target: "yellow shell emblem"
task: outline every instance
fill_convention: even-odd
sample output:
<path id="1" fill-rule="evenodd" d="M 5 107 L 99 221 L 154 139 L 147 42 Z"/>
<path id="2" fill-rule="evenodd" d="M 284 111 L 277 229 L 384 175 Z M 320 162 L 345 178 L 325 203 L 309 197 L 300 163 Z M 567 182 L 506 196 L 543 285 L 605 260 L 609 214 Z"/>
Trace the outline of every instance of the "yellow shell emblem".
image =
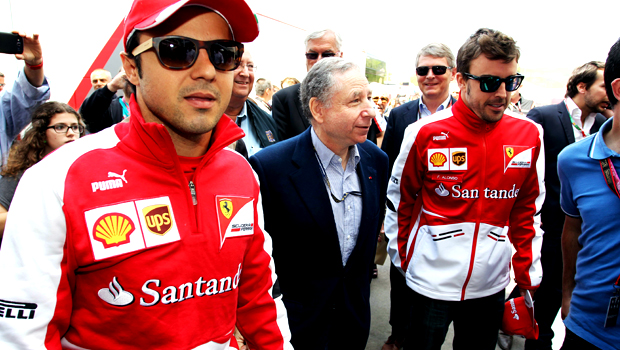
<path id="1" fill-rule="evenodd" d="M 446 156 L 443 153 L 437 152 L 433 154 L 432 154 L 430 158 L 430 161 L 434 166 L 439 167 L 443 166 L 447 160 Z"/>
<path id="2" fill-rule="evenodd" d="M 94 239 L 104 244 L 104 248 L 108 248 L 125 244 L 130 242 L 129 235 L 135 230 L 135 226 L 130 218 L 123 214 L 117 213 L 110 213 L 104 215 L 97 220 L 94 227 L 93 232 Z"/>
<path id="3" fill-rule="evenodd" d="M 511 147 L 507 147 L 506 149 L 506 153 L 509 158 L 512 158 L 514 155 L 514 149 Z"/>
<path id="4" fill-rule="evenodd" d="M 220 209 L 222 213 L 226 219 L 230 219 L 233 213 L 233 206 L 231 201 L 226 199 L 224 199 L 219 202 Z"/>

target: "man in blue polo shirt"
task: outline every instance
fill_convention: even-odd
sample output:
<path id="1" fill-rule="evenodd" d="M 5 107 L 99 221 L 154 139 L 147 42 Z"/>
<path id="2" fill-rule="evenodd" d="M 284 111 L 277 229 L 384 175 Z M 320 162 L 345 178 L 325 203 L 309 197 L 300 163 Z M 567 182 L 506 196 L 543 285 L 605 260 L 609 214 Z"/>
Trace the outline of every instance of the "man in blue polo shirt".
<path id="1" fill-rule="evenodd" d="M 562 315 L 566 328 L 566 335 L 562 350 L 617 349 L 620 342 L 620 324 L 618 320 L 618 304 L 620 300 L 620 235 L 618 229 L 620 222 L 620 181 L 616 169 L 620 172 L 620 123 L 612 118 L 602 125 L 598 133 L 565 148 L 560 154 L 558 160 L 558 171 L 561 184 L 561 205 L 566 215 L 562 239 L 562 247 L 564 263 L 562 297 Z M 620 39 L 611 48 L 608 56 L 604 75 L 606 91 L 615 116 L 620 116 Z"/>

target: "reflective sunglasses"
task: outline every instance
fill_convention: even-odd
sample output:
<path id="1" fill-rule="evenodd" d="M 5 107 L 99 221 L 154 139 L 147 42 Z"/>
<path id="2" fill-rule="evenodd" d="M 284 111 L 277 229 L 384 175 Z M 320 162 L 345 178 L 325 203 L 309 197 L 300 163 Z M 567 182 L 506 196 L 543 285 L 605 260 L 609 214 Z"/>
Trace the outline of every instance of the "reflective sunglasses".
<path id="1" fill-rule="evenodd" d="M 388 98 L 386 97 L 378 97 L 374 96 L 376 97 L 372 97 L 373 101 L 378 101 L 380 99 L 383 101 L 388 101 Z"/>
<path id="2" fill-rule="evenodd" d="M 442 66 L 436 65 L 438 66 L 431 66 L 433 67 L 425 66 L 421 66 L 416 68 L 416 73 L 420 76 L 425 76 L 429 73 L 429 69 L 432 69 L 433 74 L 436 75 L 442 75 L 446 73 L 447 69 L 452 69 L 453 67 Z"/>
<path id="3" fill-rule="evenodd" d="M 310 53 L 305 53 L 306 58 L 310 60 L 314 60 L 318 59 L 319 55 L 323 58 L 334 57 L 338 54 L 335 52 L 325 52 L 320 54 L 316 52 L 308 52 Z"/>
<path id="4" fill-rule="evenodd" d="M 467 73 L 463 73 L 463 75 L 470 79 L 476 80 L 480 82 L 480 88 L 482 92 L 494 92 L 498 90 L 502 83 L 506 83 L 505 87 L 507 91 L 511 92 L 517 90 L 520 86 L 524 78 L 524 76 L 520 74 L 512 75 L 506 78 L 502 78 L 495 76 L 488 75 L 482 76 L 477 76 Z"/>
<path id="5" fill-rule="evenodd" d="M 136 47 L 132 52 L 132 56 L 137 56 L 153 47 L 162 66 L 172 69 L 186 69 L 192 66 L 195 62 L 199 54 L 199 50 L 203 48 L 207 51 L 210 61 L 217 70 L 226 71 L 230 71 L 234 70 L 239 66 L 244 50 L 243 44 L 230 40 L 224 40 L 202 41 L 191 38 L 180 36 L 165 36 L 152 38 Z"/>

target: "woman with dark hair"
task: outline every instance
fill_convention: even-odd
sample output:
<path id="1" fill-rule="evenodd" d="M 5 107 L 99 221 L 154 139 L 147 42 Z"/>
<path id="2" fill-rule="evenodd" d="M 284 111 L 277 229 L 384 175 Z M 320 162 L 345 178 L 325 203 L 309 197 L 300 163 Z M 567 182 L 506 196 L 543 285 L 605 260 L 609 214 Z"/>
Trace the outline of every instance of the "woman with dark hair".
<path id="1" fill-rule="evenodd" d="M 81 117 L 78 112 L 68 105 L 60 102 L 46 102 L 34 110 L 32 117 L 31 126 L 26 132 L 22 140 L 15 143 L 10 151 L 7 163 L 3 168 L 0 180 L 0 240 L 4 230 L 7 214 L 17 186 L 25 170 L 42 160 L 49 153 L 69 142 L 74 141 L 84 135 L 84 125 Z"/>

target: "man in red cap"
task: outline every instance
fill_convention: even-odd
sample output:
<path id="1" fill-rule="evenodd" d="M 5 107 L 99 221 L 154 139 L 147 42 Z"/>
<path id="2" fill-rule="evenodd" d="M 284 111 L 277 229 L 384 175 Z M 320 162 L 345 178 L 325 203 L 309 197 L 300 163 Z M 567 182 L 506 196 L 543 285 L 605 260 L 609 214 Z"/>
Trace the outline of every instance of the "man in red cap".
<path id="1" fill-rule="evenodd" d="M 130 100 L 131 120 L 70 145 L 65 152 L 55 152 L 25 174 L 11 208 L 0 255 L 0 348 L 129 349 L 237 349 L 233 334 L 236 325 L 252 349 L 291 349 L 286 312 L 279 296 L 271 251 L 271 238 L 264 232 L 259 184 L 245 158 L 225 147 L 244 135 L 230 118 L 222 117 L 231 96 L 234 74 L 243 52 L 242 41 L 253 41 L 259 33 L 255 18 L 244 0 L 217 1 L 135 0 L 125 22 L 123 67 L 136 92 Z"/>

